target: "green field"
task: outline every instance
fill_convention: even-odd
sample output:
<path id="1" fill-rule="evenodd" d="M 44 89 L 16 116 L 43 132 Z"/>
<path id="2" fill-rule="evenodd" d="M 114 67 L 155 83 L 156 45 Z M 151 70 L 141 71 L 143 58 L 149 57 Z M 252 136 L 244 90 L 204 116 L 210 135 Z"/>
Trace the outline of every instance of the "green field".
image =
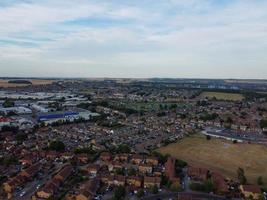
<path id="1" fill-rule="evenodd" d="M 245 171 L 246 177 L 250 183 L 256 183 L 259 176 L 262 176 L 266 186 L 267 184 L 267 147 L 261 145 L 253 144 L 247 144 L 243 143 L 233 144 L 232 142 L 220 139 L 213 138 L 208 141 L 204 136 L 200 135 L 194 135 L 183 139 L 176 143 L 171 144 L 165 147 L 158 149 L 158 151 L 164 154 L 169 154 L 179 159 L 185 160 L 190 164 L 196 166 L 200 166 L 208 168 L 212 170 L 219 171 L 227 177 L 234 179 L 238 178 L 237 177 L 236 172 L 238 167 L 242 167 Z"/>
<path id="2" fill-rule="evenodd" d="M 240 101 L 244 99 L 245 97 L 241 94 L 235 93 L 231 93 L 215 92 L 202 92 L 200 95 L 201 98 L 210 98 L 208 99 L 216 98 L 218 100 L 223 100 L 236 101 Z"/>

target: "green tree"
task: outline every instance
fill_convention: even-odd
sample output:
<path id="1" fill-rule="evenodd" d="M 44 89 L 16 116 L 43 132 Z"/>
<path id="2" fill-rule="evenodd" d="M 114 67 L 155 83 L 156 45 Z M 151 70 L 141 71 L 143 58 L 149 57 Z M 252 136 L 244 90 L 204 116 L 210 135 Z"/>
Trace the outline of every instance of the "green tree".
<path id="1" fill-rule="evenodd" d="M 262 119 L 260 122 L 260 127 L 262 128 L 266 128 L 267 126 L 267 119 Z"/>
<path id="2" fill-rule="evenodd" d="M 58 151 L 64 151 L 65 150 L 65 146 L 63 142 L 62 141 L 54 140 L 56 141 L 52 141 L 49 145 L 49 149 L 51 150 Z"/>
<path id="3" fill-rule="evenodd" d="M 139 198 L 143 197 L 144 195 L 144 190 L 143 189 L 139 189 L 137 192 L 136 196 Z"/>
<path id="4" fill-rule="evenodd" d="M 125 198 L 126 192 L 125 187 L 121 186 L 119 186 L 115 189 L 113 199 L 116 200 L 121 200 Z"/>
<path id="5" fill-rule="evenodd" d="M 246 180 L 244 169 L 243 169 L 239 167 L 237 171 L 237 175 L 238 179 L 241 184 L 246 184 L 247 182 L 247 178 Z"/>
<path id="6" fill-rule="evenodd" d="M 130 147 L 128 145 L 124 144 L 120 144 L 120 146 L 119 144 L 116 150 L 117 153 L 130 153 L 131 151 Z"/>
<path id="7" fill-rule="evenodd" d="M 159 186 L 155 185 L 151 188 L 151 192 L 154 194 L 157 194 L 158 192 L 158 187 Z"/>
<path id="8" fill-rule="evenodd" d="M 2 106 L 3 104 L 3 107 L 8 108 L 9 107 L 13 107 L 15 105 L 14 101 L 10 100 L 11 99 L 7 99 L 3 102 Z"/>
<path id="9" fill-rule="evenodd" d="M 263 181 L 262 176 L 259 176 L 257 180 L 257 184 L 261 186 L 262 184 L 263 186 Z"/>
<path id="10" fill-rule="evenodd" d="M 128 169 L 128 176 L 135 176 L 136 174 L 136 170 L 135 169 L 131 167 L 131 168 Z"/>

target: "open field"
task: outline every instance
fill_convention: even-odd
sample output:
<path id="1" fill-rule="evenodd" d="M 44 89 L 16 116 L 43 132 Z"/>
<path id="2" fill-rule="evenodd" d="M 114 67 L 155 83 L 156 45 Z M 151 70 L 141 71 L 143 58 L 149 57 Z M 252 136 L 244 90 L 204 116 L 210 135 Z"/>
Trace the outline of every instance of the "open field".
<path id="1" fill-rule="evenodd" d="M 23 84 L 13 83 L 9 83 L 10 80 L 4 79 L 0 79 L 0 87 L 8 88 L 9 87 L 21 87 L 29 85 L 30 84 Z M 53 80 L 37 79 L 22 79 L 25 80 L 29 81 L 33 84 L 31 85 L 44 85 L 51 84 L 55 81 Z"/>
<path id="2" fill-rule="evenodd" d="M 200 135 L 195 135 L 193 136 L 187 137 L 177 142 L 161 148 L 157 150 L 164 154 L 169 154 L 179 159 L 187 161 L 190 165 L 209 168 L 209 169 L 219 171 L 227 177 L 234 179 L 237 177 L 236 172 L 238 167 L 242 167 L 245 171 L 247 179 L 251 183 L 256 183 L 259 176 L 262 176 L 266 186 L 267 182 L 267 147 L 261 145 L 253 144 L 247 144 L 243 143 L 233 144 L 232 142 L 220 139 L 213 138 L 208 141 L 204 136 Z"/>
<path id="3" fill-rule="evenodd" d="M 200 95 L 200 97 L 205 98 L 214 98 L 214 97 L 219 100 L 225 100 L 236 101 L 240 101 L 244 99 L 245 98 L 242 94 L 232 93 L 215 92 L 202 92 Z"/>

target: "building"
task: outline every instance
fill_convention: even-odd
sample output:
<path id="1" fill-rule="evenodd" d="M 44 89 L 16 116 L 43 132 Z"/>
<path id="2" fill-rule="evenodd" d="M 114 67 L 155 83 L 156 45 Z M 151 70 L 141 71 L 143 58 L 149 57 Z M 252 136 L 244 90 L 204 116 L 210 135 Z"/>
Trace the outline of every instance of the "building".
<path id="1" fill-rule="evenodd" d="M 144 188 L 151 188 L 155 186 L 158 186 L 156 187 L 160 188 L 161 182 L 161 178 L 159 177 L 151 177 L 145 176 L 144 179 Z"/>
<path id="2" fill-rule="evenodd" d="M 112 155 L 108 152 L 102 152 L 100 155 L 100 159 L 103 161 L 110 161 L 112 159 Z"/>
<path id="3" fill-rule="evenodd" d="M 241 193 L 245 196 L 243 197 L 248 198 L 253 197 L 253 199 L 257 200 L 257 198 L 258 200 L 261 194 L 261 190 L 259 186 L 253 185 L 241 185 L 240 187 Z"/>
<path id="4" fill-rule="evenodd" d="M 76 196 L 75 199 L 78 200 L 93 200 L 96 194 L 97 190 L 99 187 L 100 183 L 99 179 L 95 178 L 91 180 L 90 180 L 82 186 L 81 186 L 80 190 Z"/>
<path id="5" fill-rule="evenodd" d="M 65 122 L 67 121 L 72 122 L 79 119 L 87 120 L 91 119 L 91 117 L 98 115 L 97 113 L 93 113 L 88 111 L 84 111 L 80 112 L 76 111 L 64 111 L 60 112 L 56 112 L 42 113 L 37 116 L 37 120 L 40 122 L 44 122 L 46 124 L 51 124 L 57 122 Z"/>
<path id="6" fill-rule="evenodd" d="M 140 170 L 138 171 L 144 174 L 149 173 L 147 174 L 152 174 L 153 167 L 151 166 L 153 165 L 145 164 L 140 164 L 138 168 Z"/>
<path id="7" fill-rule="evenodd" d="M 208 169 L 195 167 L 189 167 L 188 169 L 188 173 L 187 171 L 189 177 L 194 180 L 203 181 L 207 180 L 209 170 L 208 172 Z"/>
<path id="8" fill-rule="evenodd" d="M 132 155 L 131 162 L 134 164 L 138 164 L 138 165 L 142 163 L 144 158 L 142 155 L 136 154 L 134 155 Z"/>
<path id="9" fill-rule="evenodd" d="M 157 157 L 149 156 L 151 157 L 147 157 L 145 160 L 146 163 L 149 164 L 153 165 L 154 166 L 158 165 L 158 158 Z"/>
<path id="10" fill-rule="evenodd" d="M 120 186 L 125 186 L 126 179 L 125 176 L 119 175 L 114 175 L 116 176 L 110 175 L 108 178 L 108 183 L 109 185 Z"/>
<path id="11" fill-rule="evenodd" d="M 129 186 L 133 186 L 139 188 L 142 186 L 142 178 L 137 176 L 131 176 L 129 177 L 128 177 L 126 181 Z"/>
<path id="12" fill-rule="evenodd" d="M 218 194 L 222 194 L 223 195 L 229 192 L 229 188 L 227 183 L 224 178 L 220 173 L 213 172 L 211 175 L 211 179 L 216 188 Z"/>

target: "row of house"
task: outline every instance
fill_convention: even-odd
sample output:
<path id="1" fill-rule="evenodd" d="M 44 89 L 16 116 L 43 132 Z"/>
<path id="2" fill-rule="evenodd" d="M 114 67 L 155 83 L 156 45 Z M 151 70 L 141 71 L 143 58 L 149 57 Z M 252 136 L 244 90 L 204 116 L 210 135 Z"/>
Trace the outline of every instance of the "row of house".
<path id="1" fill-rule="evenodd" d="M 60 188 L 64 183 L 68 177 L 72 174 L 73 170 L 73 167 L 70 165 L 68 164 L 62 168 L 55 176 L 45 183 L 46 184 L 35 193 L 37 194 L 33 196 L 33 199 L 47 199 L 49 198 L 58 192 Z"/>

